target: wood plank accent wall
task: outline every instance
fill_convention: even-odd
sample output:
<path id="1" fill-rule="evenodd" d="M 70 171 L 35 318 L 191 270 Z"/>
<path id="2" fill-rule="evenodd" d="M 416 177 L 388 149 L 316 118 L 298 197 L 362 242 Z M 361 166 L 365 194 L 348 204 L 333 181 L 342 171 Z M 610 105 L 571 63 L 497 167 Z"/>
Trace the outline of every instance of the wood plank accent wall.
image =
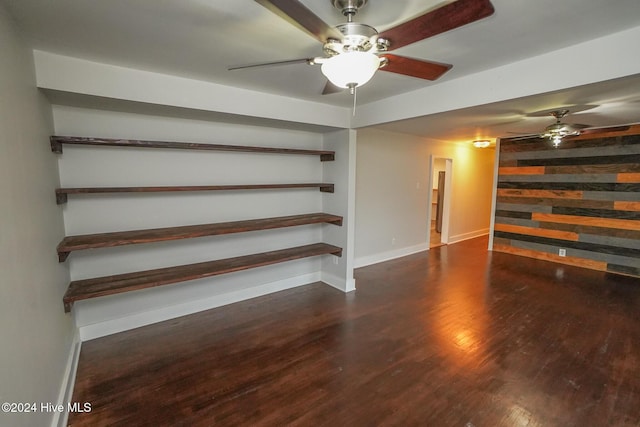
<path id="1" fill-rule="evenodd" d="M 556 149 L 545 139 L 534 137 L 526 139 L 501 139 L 500 148 L 493 250 L 610 272 L 640 277 L 640 124 L 623 128 L 582 135 L 564 140 Z M 566 249 L 566 257 L 559 257 L 559 249 Z"/>

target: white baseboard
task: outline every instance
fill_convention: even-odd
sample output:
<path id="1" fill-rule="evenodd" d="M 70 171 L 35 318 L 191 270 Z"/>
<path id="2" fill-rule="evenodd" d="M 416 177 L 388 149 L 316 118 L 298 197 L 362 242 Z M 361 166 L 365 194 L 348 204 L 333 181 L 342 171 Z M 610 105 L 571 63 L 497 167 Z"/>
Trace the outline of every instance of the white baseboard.
<path id="1" fill-rule="evenodd" d="M 72 398 L 78 364 L 80 353 L 82 343 L 80 339 L 79 331 L 77 329 L 76 332 L 71 343 L 69 353 L 62 380 L 57 400 L 57 405 L 62 405 L 67 409 L 67 403 L 71 401 Z M 62 427 L 67 426 L 68 414 L 67 410 L 59 412 L 54 410 L 51 427 Z"/>
<path id="2" fill-rule="evenodd" d="M 356 258 L 354 262 L 356 268 L 358 268 L 398 258 L 427 250 L 429 250 L 429 246 L 426 242 L 421 244 L 417 245 L 377 254 Z M 466 240 L 490 234 L 489 233 L 489 228 L 479 230 L 449 237 L 449 244 L 457 243 Z"/>
<path id="3" fill-rule="evenodd" d="M 321 272 L 321 281 L 343 292 L 347 293 L 355 290 L 355 279 L 353 278 L 347 280 L 326 272 Z"/>
<path id="4" fill-rule="evenodd" d="M 85 341 L 105 336 L 151 324 L 230 304 L 276 292 L 316 282 L 321 280 L 321 272 L 315 272 L 309 274 L 293 277 L 238 291 L 196 300 L 148 311 L 133 314 L 118 318 L 79 327 L 80 340 Z"/>
<path id="5" fill-rule="evenodd" d="M 386 261 L 402 257 L 427 250 L 429 249 L 429 245 L 425 242 L 418 245 L 403 248 L 391 251 L 381 253 L 358 258 L 355 259 L 354 263 L 356 268 L 362 267 Z"/>
<path id="6" fill-rule="evenodd" d="M 449 244 L 457 243 L 466 240 L 486 235 L 490 234 L 489 233 L 489 228 L 485 228 L 485 229 L 478 230 L 471 232 L 449 237 Z"/>

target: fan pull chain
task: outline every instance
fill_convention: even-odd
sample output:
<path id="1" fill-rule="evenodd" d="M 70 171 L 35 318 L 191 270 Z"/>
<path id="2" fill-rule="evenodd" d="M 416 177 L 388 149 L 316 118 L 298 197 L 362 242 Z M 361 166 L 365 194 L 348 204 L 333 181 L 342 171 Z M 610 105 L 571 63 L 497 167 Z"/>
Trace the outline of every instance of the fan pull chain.
<path id="1" fill-rule="evenodd" d="M 357 96 L 357 92 L 355 86 L 353 89 L 353 105 L 352 116 L 355 117 L 356 113 Z"/>

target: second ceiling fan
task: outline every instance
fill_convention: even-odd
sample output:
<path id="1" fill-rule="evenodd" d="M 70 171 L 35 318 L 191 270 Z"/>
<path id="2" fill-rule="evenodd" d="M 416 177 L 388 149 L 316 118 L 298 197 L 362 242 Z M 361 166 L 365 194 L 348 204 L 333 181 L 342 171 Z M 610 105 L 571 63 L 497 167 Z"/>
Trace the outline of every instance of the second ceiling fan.
<path id="1" fill-rule="evenodd" d="M 536 134 L 527 134 L 503 138 L 511 141 L 541 139 L 547 139 L 552 143 L 554 148 L 558 148 L 564 140 L 586 134 L 590 134 L 608 132 L 623 132 L 629 130 L 629 125 L 625 125 L 602 127 L 592 127 L 591 125 L 574 123 L 567 123 L 562 121 L 570 112 L 568 108 L 561 108 L 553 110 L 548 110 L 543 114 L 555 117 L 555 123 L 547 126 L 542 133 Z M 589 108 L 595 107 L 595 105 L 582 106 L 579 111 L 583 111 Z M 541 112 L 528 114 L 532 117 L 541 117 Z"/>
<path id="2" fill-rule="evenodd" d="M 353 95 L 356 88 L 368 82 L 379 69 L 386 71 L 428 80 L 436 80 L 450 69 L 452 65 L 401 56 L 388 53 L 393 50 L 462 26 L 489 16 L 495 12 L 490 0 L 456 0 L 380 33 L 373 27 L 365 24 L 354 22 L 354 16 L 369 0 L 330 0 L 333 6 L 341 11 L 348 21 L 334 27 L 327 24 L 312 12 L 298 0 L 254 0 L 287 21 L 311 35 L 323 44 L 323 56 L 228 68 L 232 70 L 269 65 L 288 64 L 305 62 L 312 65 L 319 64 L 328 81 L 322 94 L 332 93 L 344 89 L 349 89 Z"/>

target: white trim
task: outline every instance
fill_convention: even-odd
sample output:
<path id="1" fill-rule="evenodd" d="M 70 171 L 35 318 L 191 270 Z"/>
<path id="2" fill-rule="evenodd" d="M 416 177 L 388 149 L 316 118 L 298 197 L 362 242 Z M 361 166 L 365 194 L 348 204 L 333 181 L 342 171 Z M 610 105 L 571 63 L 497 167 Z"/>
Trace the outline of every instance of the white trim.
<path id="1" fill-rule="evenodd" d="M 495 223 L 495 213 L 497 201 L 497 186 L 499 171 L 499 164 L 500 146 L 501 140 L 497 137 L 496 142 L 494 162 L 493 184 L 492 191 L 492 199 L 491 210 L 489 235 L 488 250 L 492 251 L 493 245 L 493 239 Z"/>
<path id="2" fill-rule="evenodd" d="M 321 272 L 321 281 L 326 284 L 343 292 L 347 293 L 355 290 L 355 279 L 353 278 L 346 280 L 333 274 L 326 272 Z"/>
<path id="3" fill-rule="evenodd" d="M 394 259 L 402 257 L 427 250 L 429 250 L 429 243 L 421 243 L 421 244 L 376 254 L 357 258 L 355 261 L 355 268 L 358 268 Z"/>
<path id="4" fill-rule="evenodd" d="M 105 336 L 159 322 L 222 306 L 276 292 L 301 286 L 320 281 L 321 277 L 320 271 L 285 279 L 238 291 L 210 297 L 139 313 L 133 314 L 118 318 L 79 327 L 80 339 L 85 341 Z"/>
<path id="5" fill-rule="evenodd" d="M 466 240 L 486 235 L 490 234 L 489 233 L 489 228 L 484 228 L 486 229 L 482 229 L 471 232 L 453 236 L 449 239 L 449 243 L 451 244 L 460 242 Z"/>
<path id="6" fill-rule="evenodd" d="M 455 242 L 450 235 L 451 198 L 453 189 L 453 158 L 444 158 L 445 162 L 445 183 L 444 185 L 445 189 L 443 197 L 443 206 L 441 239 L 441 243 L 447 244 Z"/>
<path id="7" fill-rule="evenodd" d="M 429 192 L 427 196 L 427 210 L 426 227 L 427 231 L 426 236 L 426 244 L 430 246 L 431 232 L 431 225 L 434 220 L 432 210 L 433 212 L 433 202 L 434 168 L 435 158 L 433 154 L 429 155 L 428 180 L 427 187 Z"/>
<path id="8" fill-rule="evenodd" d="M 356 279 L 352 277 L 346 281 L 346 287 L 345 291 L 346 293 L 351 292 L 356 290 Z"/>
<path id="9" fill-rule="evenodd" d="M 71 402 L 76 376 L 81 347 L 80 333 L 77 329 L 70 346 L 69 353 L 62 379 L 57 401 L 57 405 L 62 405 L 67 409 L 67 402 Z M 60 412 L 54 411 L 51 423 L 51 427 L 62 427 L 67 425 L 68 417 L 68 413 L 66 410 Z"/>
<path id="10" fill-rule="evenodd" d="M 445 244 L 450 243 L 449 232 L 452 190 L 453 180 L 453 159 L 449 157 L 443 157 L 431 154 L 429 157 L 429 173 L 428 183 L 429 193 L 427 197 L 427 223 L 426 244 L 430 247 L 431 237 L 431 225 L 434 220 L 432 212 L 433 194 L 435 161 L 438 160 L 445 160 L 445 177 L 443 201 L 443 213 L 441 235 L 440 243 Z"/>
<path id="11" fill-rule="evenodd" d="M 424 243 L 417 245 L 372 255 L 361 257 L 355 260 L 355 268 L 358 268 L 410 255 L 424 251 L 429 250 L 429 245 Z M 485 228 L 471 232 L 453 236 L 449 240 L 449 244 L 457 243 L 466 240 L 482 236 L 489 234 L 489 229 Z"/>

